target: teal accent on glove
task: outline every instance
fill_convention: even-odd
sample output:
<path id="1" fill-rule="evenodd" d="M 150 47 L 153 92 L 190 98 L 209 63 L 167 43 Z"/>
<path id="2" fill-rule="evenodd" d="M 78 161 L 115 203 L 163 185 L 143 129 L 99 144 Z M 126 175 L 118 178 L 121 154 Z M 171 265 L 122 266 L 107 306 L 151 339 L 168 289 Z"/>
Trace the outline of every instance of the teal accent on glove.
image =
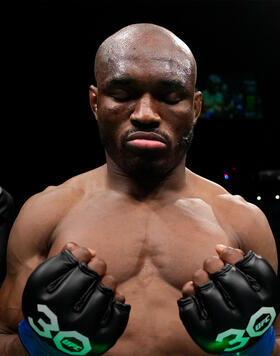
<path id="1" fill-rule="evenodd" d="M 221 356 L 269 356 L 272 354 L 275 342 L 276 335 L 275 332 L 274 328 L 271 326 L 258 342 L 248 349 L 241 352 L 231 353 L 225 353 L 219 355 Z"/>
<path id="2" fill-rule="evenodd" d="M 25 348 L 29 354 L 31 356 L 65 356 L 65 354 L 61 352 L 50 346 L 41 340 L 35 332 L 31 328 L 26 320 L 22 320 L 24 321 L 21 321 L 18 327 L 19 336 L 22 343 Z"/>

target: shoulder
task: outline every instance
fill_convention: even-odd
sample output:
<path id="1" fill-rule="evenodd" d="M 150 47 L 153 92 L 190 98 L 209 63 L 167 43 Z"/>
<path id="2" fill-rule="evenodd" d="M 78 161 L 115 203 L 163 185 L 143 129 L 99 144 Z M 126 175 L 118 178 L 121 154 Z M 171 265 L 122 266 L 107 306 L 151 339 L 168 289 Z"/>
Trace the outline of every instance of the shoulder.
<path id="1" fill-rule="evenodd" d="M 73 181 L 69 181 L 57 186 L 49 186 L 43 191 L 33 195 L 24 203 L 16 219 L 16 224 L 20 224 L 24 226 L 27 225 L 32 224 L 33 228 L 37 227 L 42 224 L 46 226 L 53 223 L 58 220 L 83 196 L 84 192 L 83 188 L 76 184 L 74 180 Z"/>
<path id="2" fill-rule="evenodd" d="M 88 192 L 88 187 L 92 172 L 89 172 L 76 176 L 57 186 L 49 186 L 44 190 L 30 197 L 23 205 L 12 227 L 9 239 L 8 252 L 8 261 L 12 261 L 14 265 L 20 255 L 22 260 L 32 259 L 36 255 L 45 258 L 48 254 L 51 242 L 51 237 L 57 226 L 64 216 L 80 202 Z"/>
<path id="3" fill-rule="evenodd" d="M 29 221 L 31 219 L 32 224 L 49 222 L 58 220 L 82 199 L 89 191 L 94 192 L 95 179 L 96 173 L 94 170 L 73 177 L 59 185 L 55 186 L 49 186 L 42 191 L 30 197 L 23 205 L 16 220 L 20 220 Z"/>
<path id="4" fill-rule="evenodd" d="M 212 205 L 215 212 L 220 219 L 223 219 L 226 224 L 228 224 L 239 237 L 241 243 L 245 242 L 248 235 L 250 236 L 250 241 L 254 241 L 254 236 L 258 236 L 261 232 L 267 236 L 272 234 L 267 219 L 265 215 L 259 207 L 245 200 L 242 196 L 238 195 L 233 195 L 228 193 L 213 195 L 213 203 Z"/>
<path id="5" fill-rule="evenodd" d="M 204 178 L 197 176 L 194 178 L 198 181 L 196 183 L 201 189 L 201 196 L 204 201 L 210 205 L 217 220 L 226 232 L 232 235 L 237 241 L 241 249 L 245 252 L 251 250 L 267 259 L 277 272 L 277 253 L 275 241 L 267 219 L 265 215 L 259 207 L 245 200 L 242 196 L 230 194 L 228 191 L 219 185 Z"/>
<path id="6" fill-rule="evenodd" d="M 264 214 L 259 207 L 247 201 L 241 195 L 233 195 L 220 185 L 216 183 L 195 174 L 191 173 L 193 176 L 195 190 L 201 197 L 204 201 L 210 205 L 217 216 L 222 218 L 229 223 L 234 226 L 237 232 L 244 233 L 244 228 L 252 228 L 257 225 L 267 226 L 267 220 Z"/>

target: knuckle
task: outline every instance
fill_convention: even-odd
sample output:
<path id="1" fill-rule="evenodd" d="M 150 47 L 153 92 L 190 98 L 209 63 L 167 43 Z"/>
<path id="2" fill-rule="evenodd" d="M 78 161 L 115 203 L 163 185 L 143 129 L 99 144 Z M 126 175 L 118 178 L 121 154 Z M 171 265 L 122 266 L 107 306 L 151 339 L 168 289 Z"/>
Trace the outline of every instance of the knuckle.
<path id="1" fill-rule="evenodd" d="M 200 275 L 203 274 L 203 270 L 201 269 L 196 270 L 193 274 L 193 278 L 198 277 L 202 276 Z"/>
<path id="2" fill-rule="evenodd" d="M 236 257 L 234 256 L 239 256 L 240 254 L 241 253 L 237 250 L 233 248 L 228 247 L 224 249 L 222 253 L 222 257 L 227 258 Z"/>
<path id="3" fill-rule="evenodd" d="M 236 249 L 235 249 L 231 247 L 226 247 L 223 251 L 222 253 L 225 254 L 231 255 L 236 253 Z"/>
<path id="4" fill-rule="evenodd" d="M 72 242 L 69 242 L 65 244 L 63 249 L 67 249 L 71 251 L 73 251 L 77 249 L 78 248 L 79 248 L 78 244 L 74 242 L 70 241 Z"/>
<path id="5" fill-rule="evenodd" d="M 195 285 L 201 285 L 208 282 L 210 279 L 208 274 L 205 270 L 201 269 L 198 269 L 193 275 L 193 281 Z"/>
<path id="6" fill-rule="evenodd" d="M 193 282 L 189 282 L 187 283 L 182 287 L 182 291 L 183 295 L 187 296 L 191 295 L 195 293 L 194 286 Z"/>
<path id="7" fill-rule="evenodd" d="M 228 247 L 229 248 L 224 249 L 224 250 L 221 255 L 221 258 L 228 263 L 233 264 L 234 264 L 243 258 L 244 256 L 241 250 Z"/>
<path id="8" fill-rule="evenodd" d="M 216 262 L 217 258 L 213 256 L 209 257 L 204 261 L 204 267 L 206 267 L 213 264 L 217 262 L 217 260 Z"/>
<path id="9" fill-rule="evenodd" d="M 107 268 L 107 266 L 104 260 L 96 257 L 95 257 L 88 263 L 88 267 L 95 271 L 99 274 L 104 274 Z"/>
<path id="10" fill-rule="evenodd" d="M 117 286 L 117 282 L 115 278 L 111 275 L 105 275 L 102 279 L 102 283 L 109 288 L 112 288 L 110 289 L 115 290 Z"/>
<path id="11" fill-rule="evenodd" d="M 120 293 L 116 292 L 115 297 L 115 299 L 121 303 L 123 303 L 124 304 L 126 300 L 124 295 L 123 295 Z"/>
<path id="12" fill-rule="evenodd" d="M 87 248 L 83 247 L 78 247 L 78 248 L 71 251 L 74 256 L 81 262 L 85 261 L 89 261 L 91 257 L 90 251 Z"/>
<path id="13" fill-rule="evenodd" d="M 116 283 L 116 278 L 114 276 L 107 274 L 103 277 L 103 280 L 105 280 L 112 283 Z"/>
<path id="14" fill-rule="evenodd" d="M 198 280 L 202 280 L 206 278 L 208 278 L 208 276 L 207 272 L 202 269 L 199 269 L 193 273 L 193 280 L 198 281 Z"/>
<path id="15" fill-rule="evenodd" d="M 220 258 L 216 256 L 212 256 L 212 257 L 207 258 L 204 263 L 204 268 L 207 272 L 211 272 L 212 273 L 224 267 L 224 263 L 223 262 Z"/>
<path id="16" fill-rule="evenodd" d="M 85 255 L 87 256 L 88 254 L 90 257 L 90 252 L 86 247 L 82 246 L 80 247 L 79 248 L 79 252 L 80 252 Z"/>
<path id="17" fill-rule="evenodd" d="M 106 263 L 103 259 L 99 258 L 97 258 L 96 257 L 95 262 L 100 268 L 105 269 L 107 268 L 107 264 Z"/>

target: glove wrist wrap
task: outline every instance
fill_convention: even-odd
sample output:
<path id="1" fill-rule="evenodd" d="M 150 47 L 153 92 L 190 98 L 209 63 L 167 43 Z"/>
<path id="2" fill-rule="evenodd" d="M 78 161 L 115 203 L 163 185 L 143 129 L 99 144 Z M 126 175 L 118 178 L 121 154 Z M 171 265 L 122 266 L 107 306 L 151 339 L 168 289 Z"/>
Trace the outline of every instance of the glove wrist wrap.
<path id="1" fill-rule="evenodd" d="M 259 355 L 264 356 L 269 356 L 272 354 L 276 337 L 275 331 L 273 327 L 271 326 L 268 330 L 261 338 L 258 342 L 248 349 L 237 353 L 225 353 L 219 355 L 221 356 L 255 356 Z"/>
<path id="2" fill-rule="evenodd" d="M 26 320 L 22 320 L 24 321 L 21 321 L 18 327 L 19 336 L 22 343 L 26 350 L 29 354 L 31 356 L 65 356 L 65 354 L 55 349 L 47 344 L 41 340 L 35 332 L 31 328 Z"/>

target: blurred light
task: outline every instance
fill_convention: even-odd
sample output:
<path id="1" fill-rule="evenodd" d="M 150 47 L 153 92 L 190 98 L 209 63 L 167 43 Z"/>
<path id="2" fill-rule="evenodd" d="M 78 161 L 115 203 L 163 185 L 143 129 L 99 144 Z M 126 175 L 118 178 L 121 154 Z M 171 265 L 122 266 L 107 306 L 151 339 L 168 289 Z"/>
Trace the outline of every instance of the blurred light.
<path id="1" fill-rule="evenodd" d="M 257 196 L 257 200 L 261 200 L 261 196 Z"/>
<path id="2" fill-rule="evenodd" d="M 275 197 L 275 199 L 279 200 L 280 199 L 280 195 L 277 194 Z"/>
<path id="3" fill-rule="evenodd" d="M 228 175 L 226 170 L 224 170 L 224 179 L 228 180 L 229 179 L 229 175 Z"/>

